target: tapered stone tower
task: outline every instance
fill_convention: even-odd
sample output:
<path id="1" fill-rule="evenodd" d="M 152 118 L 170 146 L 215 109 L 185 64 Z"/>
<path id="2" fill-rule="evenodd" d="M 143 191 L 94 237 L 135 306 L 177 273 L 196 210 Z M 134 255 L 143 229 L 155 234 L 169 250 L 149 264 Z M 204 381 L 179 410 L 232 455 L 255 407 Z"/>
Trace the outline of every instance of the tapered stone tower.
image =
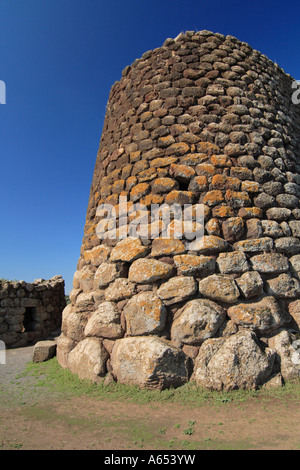
<path id="1" fill-rule="evenodd" d="M 94 381 L 113 380 L 149 388 L 177 387 L 191 380 L 210 389 L 255 388 L 264 384 L 279 385 L 284 381 L 298 377 L 300 372 L 300 342 L 298 333 L 300 321 L 300 206 L 300 106 L 293 102 L 293 79 L 265 56 L 233 37 L 202 31 L 181 33 L 176 39 L 167 39 L 162 47 L 147 52 L 123 71 L 122 77 L 111 89 L 91 188 L 81 253 L 74 279 L 71 302 L 63 312 L 62 333 L 58 342 L 57 356 L 60 364 L 80 376 Z M 176 207 L 189 214 L 188 222 L 180 233 L 181 221 L 171 210 L 169 218 L 155 218 L 155 214 L 168 212 L 167 207 Z"/>

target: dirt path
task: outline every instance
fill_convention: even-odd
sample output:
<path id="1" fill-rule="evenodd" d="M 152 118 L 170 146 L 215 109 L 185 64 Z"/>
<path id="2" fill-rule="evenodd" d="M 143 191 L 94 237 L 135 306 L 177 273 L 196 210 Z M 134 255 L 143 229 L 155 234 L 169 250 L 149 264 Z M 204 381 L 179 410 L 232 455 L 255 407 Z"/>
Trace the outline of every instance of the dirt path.
<path id="1" fill-rule="evenodd" d="M 0 449 L 75 449 L 80 450 L 91 449 L 115 450 L 136 449 L 164 450 L 229 449 L 300 450 L 300 411 L 299 400 L 288 396 L 283 399 L 263 399 L 249 398 L 245 403 L 222 403 L 208 402 L 198 407 L 167 403 L 152 402 L 140 405 L 126 401 L 112 401 L 104 399 L 85 397 L 56 396 L 51 389 L 39 388 L 39 382 L 36 377 L 20 376 L 27 362 L 31 360 L 32 352 L 28 347 L 8 353 L 6 366 L 0 365 Z"/>

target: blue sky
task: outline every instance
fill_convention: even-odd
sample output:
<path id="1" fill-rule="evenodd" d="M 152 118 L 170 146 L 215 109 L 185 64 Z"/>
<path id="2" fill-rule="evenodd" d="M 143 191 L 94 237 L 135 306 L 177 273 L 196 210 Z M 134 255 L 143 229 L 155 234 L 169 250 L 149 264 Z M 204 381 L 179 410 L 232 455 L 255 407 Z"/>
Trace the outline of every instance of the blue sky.
<path id="1" fill-rule="evenodd" d="M 79 256 L 90 187 L 110 89 L 113 83 L 120 79 L 122 70 L 146 51 L 161 46 L 166 38 L 175 37 L 182 31 L 203 29 L 235 36 L 268 56 L 296 79 L 300 79 L 300 1 L 295 1 L 173 0 L 0 0 L 0 79 L 6 83 L 6 104 L 0 106 L 0 221 L 0 277 L 30 281 L 36 278 L 49 278 L 60 273 L 66 281 L 66 294 L 71 290 L 73 276 Z"/>

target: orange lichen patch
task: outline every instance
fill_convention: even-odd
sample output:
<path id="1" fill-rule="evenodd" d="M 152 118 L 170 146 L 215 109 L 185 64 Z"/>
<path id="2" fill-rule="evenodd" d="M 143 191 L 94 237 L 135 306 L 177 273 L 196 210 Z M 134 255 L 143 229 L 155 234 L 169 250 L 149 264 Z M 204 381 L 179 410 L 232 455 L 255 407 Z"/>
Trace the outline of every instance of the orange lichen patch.
<path id="1" fill-rule="evenodd" d="M 239 210 L 238 215 L 243 218 L 247 219 L 254 218 L 262 218 L 263 216 L 263 211 L 261 208 L 255 207 L 244 207 L 240 209 Z"/>
<path id="2" fill-rule="evenodd" d="M 119 194 L 113 194 L 109 196 L 108 196 L 105 201 L 108 204 L 110 204 L 114 206 L 118 204 L 119 200 Z"/>
<path id="3" fill-rule="evenodd" d="M 197 144 L 197 148 L 198 152 L 205 153 L 208 155 L 219 154 L 220 152 L 220 150 L 218 146 L 209 142 L 201 142 Z"/>
<path id="4" fill-rule="evenodd" d="M 228 177 L 227 175 L 223 174 L 218 174 L 214 175 L 211 182 L 213 189 L 231 189 L 237 191 L 240 189 L 241 182 L 238 178 Z"/>
<path id="5" fill-rule="evenodd" d="M 209 206 L 209 207 L 217 205 L 223 202 L 224 200 L 223 194 L 222 191 L 218 190 L 214 190 L 207 192 L 203 199 L 203 203 Z"/>
<path id="6" fill-rule="evenodd" d="M 96 225 L 93 224 L 86 228 L 85 233 L 85 235 L 94 235 L 95 233 Z"/>
<path id="7" fill-rule="evenodd" d="M 246 180 L 244 181 L 242 181 L 242 185 L 241 187 L 242 191 L 253 192 L 258 192 L 260 189 L 260 185 L 258 182 Z"/>
<path id="8" fill-rule="evenodd" d="M 137 183 L 137 177 L 135 176 L 131 176 L 127 179 L 126 184 L 126 189 L 131 190 Z"/>
<path id="9" fill-rule="evenodd" d="M 205 230 L 202 223 L 191 220 L 184 220 L 182 221 L 174 219 L 169 224 L 166 229 L 166 236 L 172 238 L 186 238 L 190 240 L 194 238 L 197 235 L 201 236 Z"/>
<path id="10" fill-rule="evenodd" d="M 147 283 L 156 281 L 161 279 L 165 279 L 171 276 L 173 271 L 173 267 L 169 264 L 157 260 L 151 259 L 139 259 L 133 262 L 129 270 L 129 281 L 140 283 Z"/>
<path id="11" fill-rule="evenodd" d="M 130 195 L 130 199 L 135 202 L 136 201 L 150 192 L 151 188 L 149 184 L 145 182 L 146 183 L 140 183 L 131 189 Z"/>
<path id="12" fill-rule="evenodd" d="M 157 168 L 158 167 L 165 167 L 177 162 L 178 160 L 178 158 L 170 156 L 171 157 L 159 157 L 154 159 L 150 162 L 150 166 L 153 167 Z"/>
<path id="13" fill-rule="evenodd" d="M 201 139 L 196 135 L 190 132 L 185 132 L 180 135 L 181 140 L 188 143 L 189 144 L 197 144 Z"/>
<path id="14" fill-rule="evenodd" d="M 165 201 L 168 204 L 178 204 L 182 205 L 187 204 L 193 204 L 195 199 L 195 194 L 191 191 L 185 191 L 173 190 L 166 196 Z"/>
<path id="15" fill-rule="evenodd" d="M 212 213 L 213 217 L 218 217 L 223 218 L 232 217 L 234 216 L 234 212 L 232 208 L 229 206 L 224 205 L 220 205 L 220 206 L 215 207 L 212 209 Z"/>
<path id="16" fill-rule="evenodd" d="M 152 191 L 155 193 L 167 193 L 171 191 L 179 186 L 177 181 L 167 177 L 162 177 L 164 178 L 158 178 L 153 181 L 152 186 Z"/>
<path id="17" fill-rule="evenodd" d="M 194 178 L 193 178 L 189 186 L 189 188 L 190 190 L 203 192 L 208 190 L 208 184 L 207 177 L 203 175 L 201 175 Z"/>
<path id="18" fill-rule="evenodd" d="M 206 256 L 202 255 L 199 256 L 195 255 L 183 254 L 174 256 L 174 261 L 176 266 L 179 270 L 180 274 L 189 274 L 206 269 L 209 265 L 213 264 L 214 258 L 210 256 Z"/>
<path id="19" fill-rule="evenodd" d="M 225 197 L 227 202 L 228 203 L 234 208 L 238 208 L 251 205 L 251 201 L 247 192 L 245 191 L 239 191 L 227 190 L 226 193 Z"/>
<path id="20" fill-rule="evenodd" d="M 161 137 L 158 140 L 158 147 L 162 147 L 164 148 L 170 146 L 170 145 L 175 143 L 175 139 L 174 138 L 172 135 L 169 135 Z"/>
<path id="21" fill-rule="evenodd" d="M 133 297 L 126 306 L 124 310 L 129 335 L 138 335 L 147 333 L 149 334 L 157 328 L 161 330 L 165 320 L 165 308 L 162 301 L 152 292 L 142 292 Z"/>
<path id="22" fill-rule="evenodd" d="M 270 297 L 264 297 L 261 301 L 252 303 L 243 303 L 229 308 L 227 312 L 229 317 L 234 323 L 245 327 L 249 327 L 262 333 L 270 333 L 284 323 L 284 317 L 278 304 L 274 297 L 268 296 Z"/>
<path id="23" fill-rule="evenodd" d="M 148 207 L 152 204 L 162 204 L 164 201 L 164 197 L 160 195 L 156 194 L 149 194 L 140 200 L 140 204 L 142 204 Z"/>
<path id="24" fill-rule="evenodd" d="M 216 173 L 216 168 L 214 165 L 207 163 L 202 163 L 196 166 L 196 171 L 197 175 L 203 175 L 209 177 L 213 177 Z"/>
<path id="25" fill-rule="evenodd" d="M 136 162 L 140 160 L 141 151 L 137 151 L 130 153 L 130 161 L 133 162 L 131 163 Z"/>
<path id="26" fill-rule="evenodd" d="M 219 221 L 217 218 L 212 218 L 207 222 L 206 227 L 206 229 L 209 234 L 212 235 L 220 236 L 221 234 L 220 226 Z"/>
<path id="27" fill-rule="evenodd" d="M 121 169 L 117 168 L 118 169 L 113 170 L 110 174 L 111 181 L 115 181 L 116 180 L 120 177 Z"/>
<path id="28" fill-rule="evenodd" d="M 176 164 L 171 164 L 169 172 L 170 172 L 170 175 L 179 180 L 184 181 L 189 181 L 195 174 L 195 170 L 189 166 L 188 165 Z"/>
<path id="29" fill-rule="evenodd" d="M 208 156 L 206 154 L 202 153 L 192 153 L 194 154 L 189 154 L 181 159 L 181 164 L 185 165 L 194 166 L 195 166 L 208 160 Z"/>
<path id="30" fill-rule="evenodd" d="M 166 153 L 167 155 L 171 155 L 180 156 L 187 154 L 190 150 L 190 149 L 189 145 L 185 142 L 179 142 L 171 145 L 167 148 Z"/>
<path id="31" fill-rule="evenodd" d="M 250 239 L 246 240 L 242 240 L 235 243 L 234 246 L 236 250 L 240 250 L 245 252 L 254 253 L 263 252 L 272 250 L 273 246 L 273 241 L 274 240 L 269 237 L 263 237 L 265 238 Z"/>
<path id="32" fill-rule="evenodd" d="M 169 238 L 157 238 L 153 240 L 152 244 L 152 248 L 151 255 L 155 257 L 156 256 L 162 256 L 177 255 L 185 252 L 185 247 L 181 240 Z"/>
<path id="33" fill-rule="evenodd" d="M 102 262 L 104 262 L 108 260 L 111 249 L 108 246 L 104 245 L 99 245 L 90 250 L 84 251 L 83 255 L 84 259 L 88 264 L 89 262 L 95 266 L 99 266 Z"/>
<path id="34" fill-rule="evenodd" d="M 149 252 L 148 248 L 142 244 L 141 239 L 129 237 L 125 239 L 118 242 L 116 246 L 111 250 L 110 260 L 115 262 L 118 261 L 131 262 L 137 259 L 147 255 Z"/>
<path id="35" fill-rule="evenodd" d="M 211 183 L 213 188 L 216 189 L 225 189 L 227 180 L 228 177 L 226 175 L 222 174 L 217 174 L 213 176 Z"/>
<path id="36" fill-rule="evenodd" d="M 217 167 L 231 167 L 232 165 L 232 163 L 230 159 L 227 155 L 223 154 L 219 155 L 212 155 L 210 159 L 211 163 Z"/>
<path id="37" fill-rule="evenodd" d="M 206 235 L 197 240 L 196 240 L 190 244 L 189 249 L 197 251 L 201 254 L 214 254 L 228 250 L 230 246 L 226 241 L 219 237 L 212 235 L 210 235 L 206 236 Z"/>
<path id="38" fill-rule="evenodd" d="M 226 184 L 226 189 L 231 189 L 235 191 L 239 191 L 241 185 L 241 181 L 238 178 L 234 177 L 227 177 Z"/>
<path id="39" fill-rule="evenodd" d="M 138 179 L 140 183 L 152 180 L 157 177 L 157 172 L 155 168 L 149 168 L 143 171 L 138 174 Z"/>
<path id="40" fill-rule="evenodd" d="M 106 184 L 102 186 L 101 191 L 101 198 L 106 198 L 110 195 L 112 190 L 112 186 Z"/>
<path id="41" fill-rule="evenodd" d="M 116 181 L 115 181 L 112 186 L 112 192 L 115 193 L 119 194 L 124 190 L 125 184 L 125 180 L 121 179 Z"/>

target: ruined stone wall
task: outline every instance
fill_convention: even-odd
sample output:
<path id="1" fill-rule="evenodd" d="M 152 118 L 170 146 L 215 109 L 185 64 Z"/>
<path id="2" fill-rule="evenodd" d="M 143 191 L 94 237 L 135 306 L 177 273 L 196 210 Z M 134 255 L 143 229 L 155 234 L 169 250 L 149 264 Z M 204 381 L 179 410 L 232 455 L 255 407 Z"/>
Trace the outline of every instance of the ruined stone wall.
<path id="1" fill-rule="evenodd" d="M 300 211 L 299 205 L 300 185 L 300 107 L 292 103 L 292 78 L 265 56 L 234 37 L 204 31 L 181 34 L 175 39 L 167 39 L 162 47 L 146 53 L 123 71 L 121 80 L 112 85 L 91 188 L 81 253 L 74 279 L 70 305 L 65 309 L 57 353 L 60 364 L 81 376 L 97 381 L 104 377 L 149 388 L 177 386 L 191 380 L 210 388 L 254 388 L 265 383 L 278 383 L 299 376 L 299 331 Z M 205 235 L 192 244 L 187 238 L 162 238 L 163 224 L 157 224 L 159 230 L 155 239 L 149 236 L 151 204 L 204 205 Z M 106 220 L 100 217 L 97 208 L 104 203 L 113 205 L 121 218 L 120 195 L 127 198 L 129 206 L 138 202 L 144 205 L 148 220 L 143 227 L 143 237 L 120 239 Z M 194 216 L 189 230 L 196 235 L 199 221 Z M 172 220 L 167 228 L 171 235 L 176 228 Z M 128 223 L 133 219 L 134 213 L 128 216 Z"/>
<path id="2" fill-rule="evenodd" d="M 4 342 L 7 348 L 12 348 L 24 346 L 35 342 L 46 337 L 52 332 L 60 329 L 61 324 L 62 312 L 66 305 L 64 286 L 64 281 L 60 276 L 56 276 L 49 280 L 38 279 L 31 283 L 23 281 L 4 281 L 0 282 L 0 340 Z"/>

